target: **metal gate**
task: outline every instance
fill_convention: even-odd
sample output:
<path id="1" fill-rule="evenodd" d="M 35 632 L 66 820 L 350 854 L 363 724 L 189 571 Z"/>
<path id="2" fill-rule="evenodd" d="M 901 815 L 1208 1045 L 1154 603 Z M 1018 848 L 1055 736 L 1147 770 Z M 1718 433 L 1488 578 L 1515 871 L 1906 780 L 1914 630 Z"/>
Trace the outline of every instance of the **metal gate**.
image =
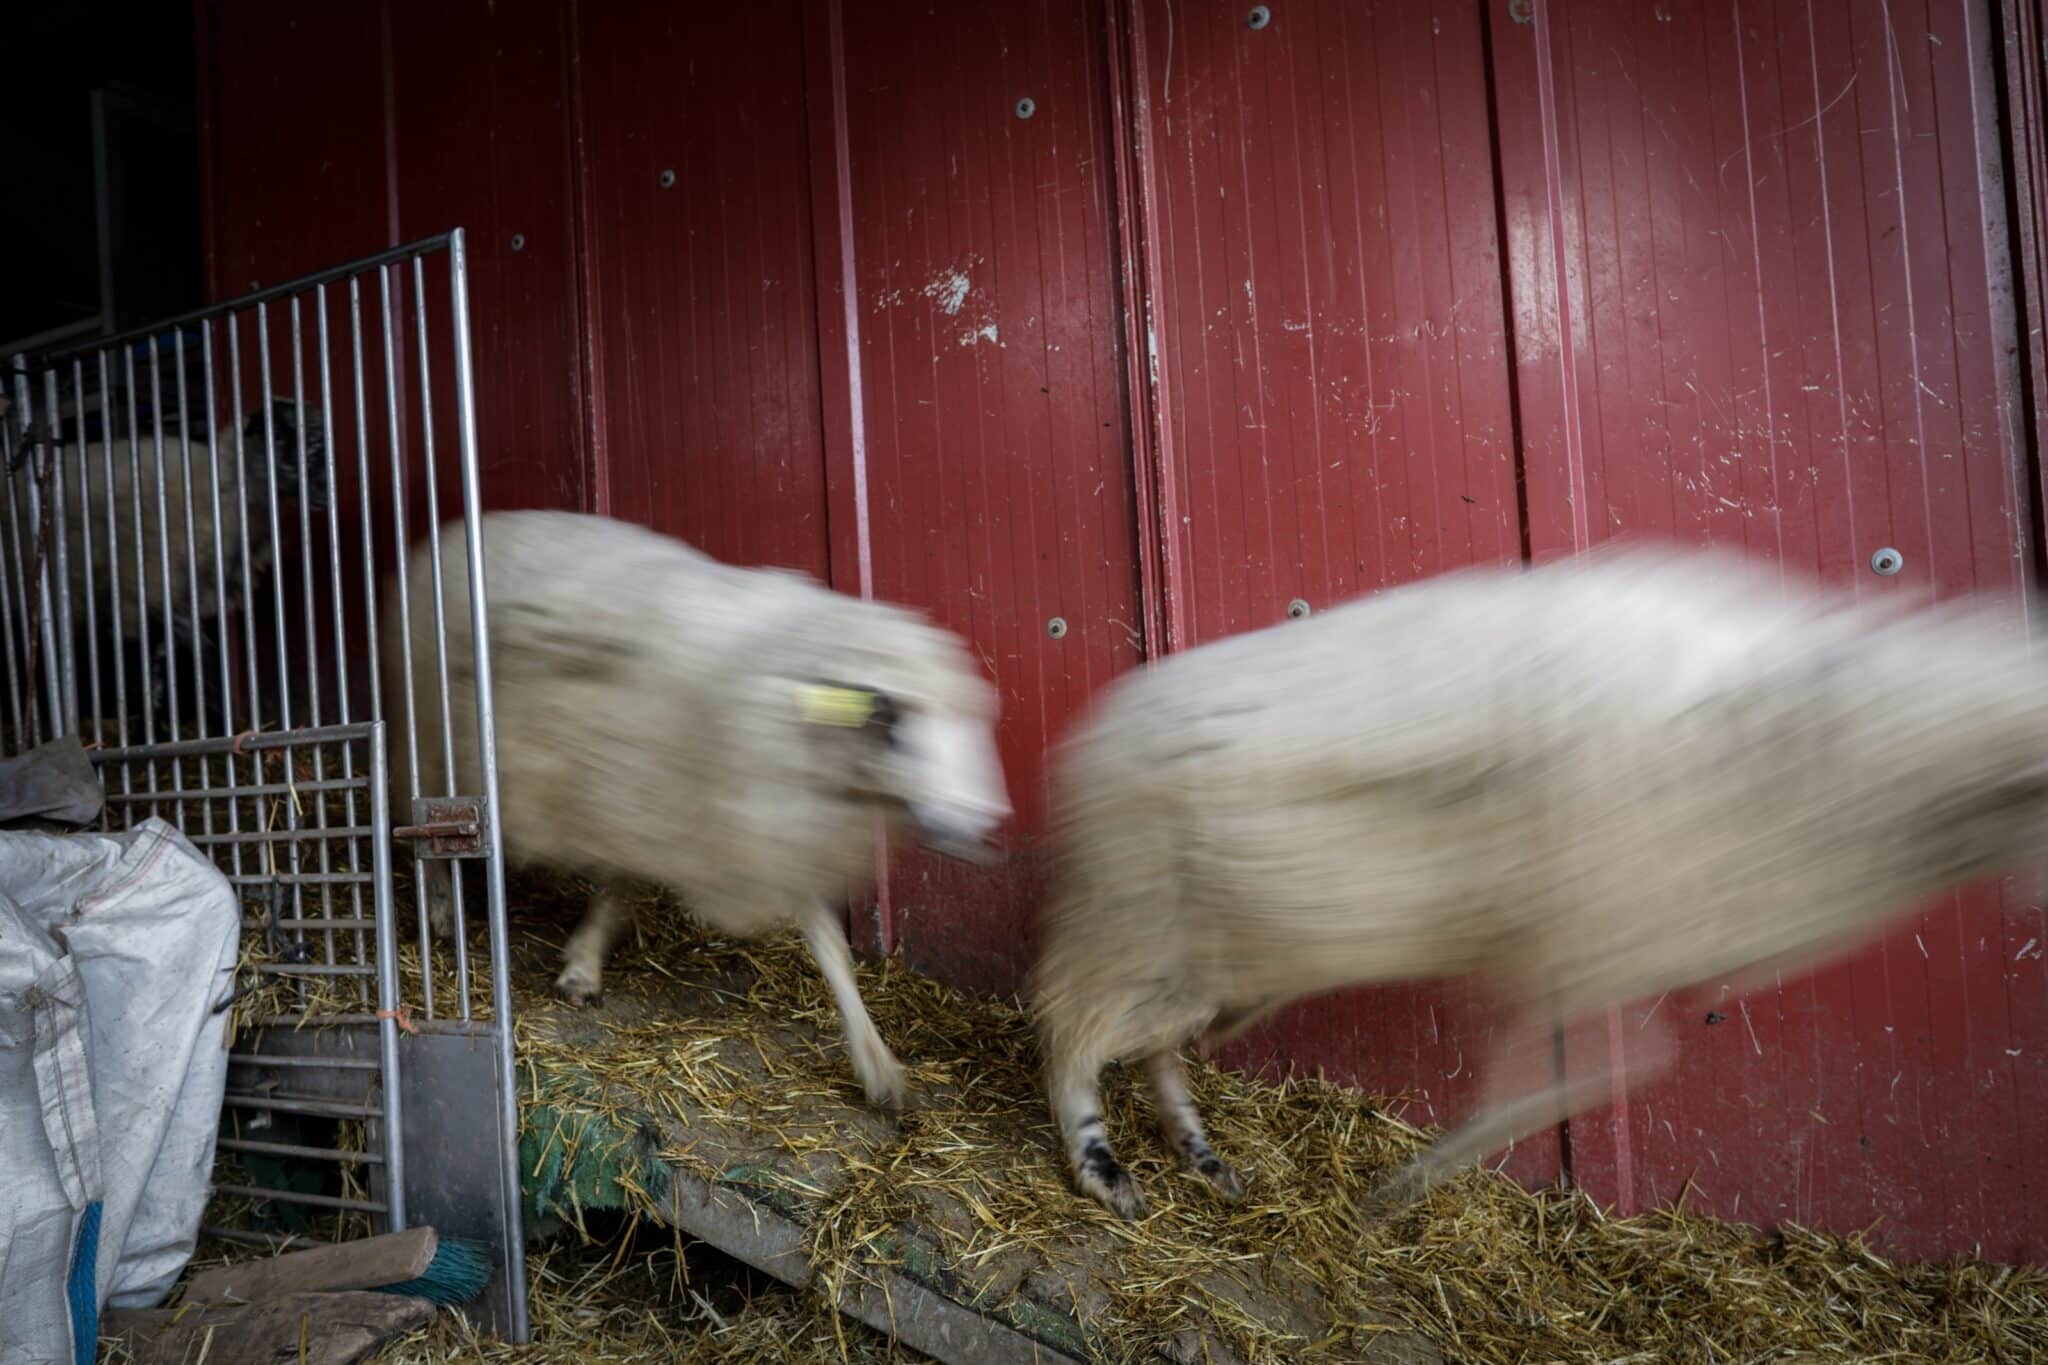
<path id="1" fill-rule="evenodd" d="M 483 1305 L 489 1327 L 526 1341 L 513 1022 L 490 698 L 472 354 L 463 232 L 459 229 L 78 349 L 17 358 L 9 383 L 0 514 L 0 726 L 10 753 L 70 734 L 89 746 L 107 791 L 107 828 L 161 815 L 208 852 L 236 887 L 244 909 L 244 951 L 236 989 L 218 1008 L 236 1034 L 222 1133 L 216 1196 L 321 1220 L 321 1237 L 299 1229 L 254 1240 L 300 1244 L 424 1224 L 491 1245 L 500 1271 Z M 455 876 L 453 943 L 432 936 L 421 870 L 427 857 L 460 857 L 481 863 L 486 934 L 476 946 Z M 473 687 L 483 765 L 462 790 L 447 740 L 452 686 Z M 408 582 L 404 552 L 449 514 L 466 523 L 466 563 L 443 565 L 435 536 L 430 583 Z M 435 595 L 436 657 L 416 658 L 409 630 L 383 641 L 381 612 L 394 603 L 405 620 L 418 593 Z M 472 631 L 474 676 L 450 680 L 448 632 Z M 446 575 L 465 574 L 470 610 L 462 621 L 439 609 Z M 440 752 L 420 753 L 415 724 L 423 706 L 440 708 Z M 394 836 L 412 849 L 395 869 Z"/>

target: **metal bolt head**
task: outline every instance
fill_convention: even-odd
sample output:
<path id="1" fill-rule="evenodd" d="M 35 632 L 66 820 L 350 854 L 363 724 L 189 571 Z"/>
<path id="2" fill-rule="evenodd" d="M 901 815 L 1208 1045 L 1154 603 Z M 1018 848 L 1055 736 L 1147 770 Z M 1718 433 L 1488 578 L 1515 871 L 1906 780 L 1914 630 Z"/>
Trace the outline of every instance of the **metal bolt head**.
<path id="1" fill-rule="evenodd" d="M 659 173 L 658 182 L 661 188 L 666 189 L 673 188 L 677 181 L 677 174 L 673 169 L 665 168 Z"/>
<path id="2" fill-rule="evenodd" d="M 1872 554 L 1870 561 L 1870 566 L 1873 572 L 1881 576 L 1895 576 L 1903 567 L 1903 555 L 1897 550 L 1890 547 L 1883 547 Z"/>
<path id="3" fill-rule="evenodd" d="M 1297 598 L 1289 602 L 1287 609 L 1287 616 L 1292 619 L 1303 619 L 1312 613 L 1310 605 L 1305 599 Z"/>
<path id="4" fill-rule="evenodd" d="M 1065 637 L 1068 632 L 1068 624 L 1063 617 L 1056 616 L 1047 621 L 1047 632 L 1050 638 L 1057 640 Z"/>
<path id="5" fill-rule="evenodd" d="M 512 251 L 517 252 L 523 251 L 526 244 L 526 239 L 522 233 L 514 233 L 510 240 L 510 246 Z"/>
<path id="6" fill-rule="evenodd" d="M 1272 17 L 1269 7 L 1262 5 L 1252 7 L 1248 14 L 1247 19 L 1248 27 L 1254 30 L 1262 30 L 1270 24 Z"/>
<path id="7" fill-rule="evenodd" d="M 1015 106 L 1015 116 L 1021 120 L 1027 120 L 1033 117 L 1036 111 L 1036 103 L 1032 98 L 1026 97 L 1018 100 Z"/>

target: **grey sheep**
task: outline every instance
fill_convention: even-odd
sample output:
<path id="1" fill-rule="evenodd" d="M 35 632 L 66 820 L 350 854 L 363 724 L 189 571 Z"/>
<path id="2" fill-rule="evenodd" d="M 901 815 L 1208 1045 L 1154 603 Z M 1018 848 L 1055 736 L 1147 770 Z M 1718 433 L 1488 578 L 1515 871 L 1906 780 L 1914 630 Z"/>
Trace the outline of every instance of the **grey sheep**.
<path id="1" fill-rule="evenodd" d="M 126 668 L 133 687 L 129 706 L 150 705 L 166 735 L 197 712 L 181 699 L 182 716 L 169 715 L 166 694 L 172 668 L 184 680 L 195 665 L 206 670 L 207 704 L 217 731 L 226 724 L 226 687 L 212 658 L 222 621 L 240 610 L 246 592 L 265 579 L 279 552 L 270 532 L 272 466 L 275 472 L 280 538 L 287 540 L 298 528 L 292 500 L 302 495 L 310 509 L 327 507 L 325 426 L 317 406 L 304 406 L 304 458 L 301 470 L 299 404 L 279 396 L 253 411 L 216 453 L 202 433 L 188 439 L 168 425 L 162 434 L 160 464 L 155 431 L 106 438 L 93 423 L 81 448 L 76 421 L 62 433 L 55 474 L 61 475 L 62 540 L 48 551 L 53 584 L 68 584 L 81 694 L 87 692 L 86 605 L 89 597 L 106 669 Z M 23 572 L 30 572 L 37 528 L 29 516 L 29 459 L 41 457 L 39 447 L 13 473 Z M 149 655 L 139 666 L 121 657 L 146 641 Z M 114 703 L 110 677 L 102 690 L 102 707 Z M 267 468 L 264 451 L 275 449 L 274 465 Z"/>
<path id="2" fill-rule="evenodd" d="M 1213 1047 L 1291 1000 L 1362 984 L 1476 973 L 1498 992 L 1503 1018 L 1477 1113 L 1374 1193 L 1373 1212 L 1396 1212 L 1450 1172 L 1603 1097 L 1613 1078 L 1517 1087 L 1503 1059 L 1528 1047 L 1547 1060 L 1554 1017 L 1582 1023 L 1615 1005 L 1722 978 L 1747 988 L 1855 946 L 1922 897 L 2029 861 L 2048 835 L 2048 677 L 2031 656 L 2017 613 L 1878 611 L 1723 555 L 1632 548 L 1533 570 L 1460 572 L 1179 654 L 1114 685 L 1060 752 L 1054 777 L 1056 878 L 1032 990 L 1053 1104 L 1076 1185 L 1125 1217 L 1141 1216 L 1145 1201 L 1105 1139 L 1096 1077 L 1111 1060 L 1146 1058 L 1165 1136 L 1184 1163 L 1231 1199 L 1243 1182 L 1206 1142 L 1177 1051 L 1192 1039 Z M 1652 1030 L 1631 1045 L 1654 1075 L 1667 1049 Z"/>
<path id="3" fill-rule="evenodd" d="M 557 989 L 579 1004 L 599 999 L 602 965 L 627 919 L 620 890 L 635 880 L 673 889 L 699 919 L 726 934 L 751 938 L 796 922 L 835 997 L 855 1071 L 870 1102 L 893 1109 L 904 1100 L 904 1073 L 864 1010 L 834 902 L 873 873 L 879 816 L 897 816 L 937 849 L 977 858 L 1011 811 L 993 738 L 998 699 L 961 640 L 906 610 L 838 594 L 795 572 L 730 567 L 655 531 L 606 518 L 560 512 L 511 512 L 481 518 L 494 691 L 501 827 L 509 858 L 591 875 L 601 888 L 566 947 Z M 457 791 L 479 790 L 463 532 L 459 522 L 442 531 Z M 411 645 L 416 676 L 432 679 L 437 662 L 428 546 L 411 559 Z M 442 774 L 440 716 L 433 685 L 422 687 L 418 715 L 422 769 Z M 446 865 L 429 863 L 436 927 L 448 931 Z"/>

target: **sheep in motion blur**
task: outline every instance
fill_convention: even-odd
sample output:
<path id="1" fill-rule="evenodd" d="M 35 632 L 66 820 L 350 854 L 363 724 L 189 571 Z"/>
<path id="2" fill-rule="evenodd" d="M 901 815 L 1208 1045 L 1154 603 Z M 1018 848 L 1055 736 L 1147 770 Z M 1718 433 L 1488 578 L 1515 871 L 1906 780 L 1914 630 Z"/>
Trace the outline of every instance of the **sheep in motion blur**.
<path id="1" fill-rule="evenodd" d="M 1376 1213 L 1396 1212 L 1448 1173 L 1603 1097 L 1614 1078 L 1517 1088 L 1502 1058 L 1550 1035 L 1553 1008 L 1568 1023 L 1629 1001 L 1730 976 L 1743 989 L 1852 947 L 1922 897 L 2028 861 L 2048 835 L 2048 674 L 2031 658 L 2015 613 L 1882 613 L 1723 556 L 1636 548 L 1530 571 L 1464 571 L 1172 657 L 1116 683 L 1059 755 L 1055 781 L 1057 871 L 1032 991 L 1056 1116 L 1076 1185 L 1125 1217 L 1141 1216 L 1145 1201 L 1106 1140 L 1096 1078 L 1110 1060 L 1146 1057 L 1164 1134 L 1183 1162 L 1231 1199 L 1242 1180 L 1207 1142 L 1176 1050 L 1192 1039 L 1220 1043 L 1289 1001 L 1353 985 L 1477 972 L 1498 991 L 1504 1020 L 1477 1112 L 1375 1193 Z M 1641 1066 L 1661 1070 L 1662 1039 Z"/>
<path id="2" fill-rule="evenodd" d="M 834 901 L 873 872 L 878 813 L 898 817 L 938 850 L 978 858 L 1010 810 L 993 736 L 998 699 L 961 640 L 906 610 L 844 596 L 793 572 L 730 567 L 655 531 L 597 516 L 519 511 L 481 518 L 500 792 L 497 816 L 510 857 L 590 875 L 601 888 L 566 947 L 557 989 L 578 1004 L 599 999 L 603 961 L 626 922 L 622 884 L 636 880 L 674 889 L 695 915 L 719 931 L 748 938 L 797 922 L 839 1008 L 853 1067 L 870 1102 L 893 1109 L 904 1101 L 904 1072 L 868 1018 Z M 463 534 L 459 521 L 442 529 L 456 792 L 480 790 Z M 428 545 L 413 553 L 410 634 L 415 668 L 431 678 L 436 647 Z M 418 706 L 420 768 L 436 780 L 443 774 L 441 715 L 429 687 Z M 437 926 L 448 930 L 446 864 L 427 864 Z"/>

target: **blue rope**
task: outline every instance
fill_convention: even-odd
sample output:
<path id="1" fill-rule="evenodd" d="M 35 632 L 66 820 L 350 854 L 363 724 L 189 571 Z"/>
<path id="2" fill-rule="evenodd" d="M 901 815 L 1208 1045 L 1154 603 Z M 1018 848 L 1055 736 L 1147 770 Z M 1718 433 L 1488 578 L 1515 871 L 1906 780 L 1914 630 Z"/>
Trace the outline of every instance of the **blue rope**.
<path id="1" fill-rule="evenodd" d="M 71 1317 L 75 1365 L 93 1365 L 97 1355 L 99 1304 L 96 1282 L 96 1272 L 102 1205 L 99 1200 L 87 1205 L 81 1218 L 66 1288 Z"/>

